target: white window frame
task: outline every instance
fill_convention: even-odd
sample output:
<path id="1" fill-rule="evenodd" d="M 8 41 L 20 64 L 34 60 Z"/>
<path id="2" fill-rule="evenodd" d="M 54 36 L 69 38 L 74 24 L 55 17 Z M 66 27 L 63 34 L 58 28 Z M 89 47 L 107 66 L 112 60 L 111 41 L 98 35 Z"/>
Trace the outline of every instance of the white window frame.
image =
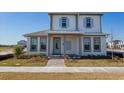
<path id="1" fill-rule="evenodd" d="M 38 38 L 36 37 L 31 37 L 30 46 L 30 51 L 35 52 L 38 50 Z M 33 45 L 36 46 L 36 49 L 32 49 Z"/>
<path id="2" fill-rule="evenodd" d="M 68 26 L 68 18 L 66 17 L 62 17 L 61 20 L 61 28 L 67 28 Z M 66 24 L 64 27 L 63 24 Z"/>
<path id="3" fill-rule="evenodd" d="M 94 48 L 94 52 L 101 52 L 101 38 L 99 37 L 94 37 L 93 40 L 94 44 L 93 42 L 94 46 L 93 44 Z M 99 46 L 99 49 L 97 50 L 96 51 L 95 46 Z"/>
<path id="4" fill-rule="evenodd" d="M 91 37 L 84 37 L 83 40 L 84 48 L 84 52 L 91 52 Z M 88 45 L 90 49 L 88 50 L 85 49 L 85 46 Z M 89 38 L 89 42 L 88 40 Z M 85 40 L 86 40 L 86 41 L 85 42 Z"/>
<path id="5" fill-rule="evenodd" d="M 85 18 L 86 23 L 84 24 L 86 24 L 86 28 L 92 28 L 93 26 L 93 19 L 90 17 L 86 17 L 86 20 Z M 87 25 L 90 24 L 90 26 Z"/>
<path id="6" fill-rule="evenodd" d="M 40 37 L 40 51 L 42 52 L 46 52 L 47 51 L 47 38 L 45 37 Z M 43 49 L 41 48 L 41 44 L 45 45 L 45 47 L 46 49 Z"/>

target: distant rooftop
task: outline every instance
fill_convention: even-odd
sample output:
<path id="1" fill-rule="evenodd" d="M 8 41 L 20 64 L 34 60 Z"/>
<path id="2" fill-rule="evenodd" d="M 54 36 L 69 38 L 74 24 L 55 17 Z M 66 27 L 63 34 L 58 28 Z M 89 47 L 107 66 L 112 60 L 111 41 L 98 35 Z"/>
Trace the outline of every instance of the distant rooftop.
<path id="1" fill-rule="evenodd" d="M 103 13 L 99 12 L 50 12 L 48 14 L 50 15 L 55 14 L 59 15 L 62 14 L 72 15 L 73 14 L 86 15 L 103 15 Z"/>

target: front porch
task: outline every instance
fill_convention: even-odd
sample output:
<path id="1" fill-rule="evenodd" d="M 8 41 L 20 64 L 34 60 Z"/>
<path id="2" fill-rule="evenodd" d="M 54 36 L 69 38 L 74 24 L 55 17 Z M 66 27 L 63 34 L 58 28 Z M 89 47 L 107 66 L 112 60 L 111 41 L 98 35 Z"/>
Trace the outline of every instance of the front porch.
<path id="1" fill-rule="evenodd" d="M 63 33 L 59 32 L 55 33 L 56 32 L 50 32 L 50 31 L 44 34 L 39 33 L 39 35 L 37 34 L 33 36 L 27 36 L 27 54 L 31 55 L 34 54 L 44 54 L 48 56 L 52 56 L 56 55 L 57 56 L 74 55 L 80 56 L 95 55 L 106 55 L 106 39 L 105 35 L 89 35 L 77 32 L 69 32 Z"/>
<path id="2" fill-rule="evenodd" d="M 54 55 L 67 55 L 71 54 L 80 55 L 81 45 L 81 36 L 79 35 L 65 35 L 67 34 L 61 35 L 54 35 L 56 34 L 52 35 L 51 34 L 49 35 L 48 36 L 48 54 L 49 56 Z"/>

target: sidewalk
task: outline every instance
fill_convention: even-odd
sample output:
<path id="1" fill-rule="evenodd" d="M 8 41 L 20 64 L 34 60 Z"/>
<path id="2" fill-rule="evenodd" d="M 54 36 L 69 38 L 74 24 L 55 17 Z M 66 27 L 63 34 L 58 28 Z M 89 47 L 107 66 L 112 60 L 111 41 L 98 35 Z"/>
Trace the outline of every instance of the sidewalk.
<path id="1" fill-rule="evenodd" d="M 79 73 L 84 72 L 89 73 L 94 72 L 109 73 L 124 73 L 124 67 L 0 67 L 0 72 L 33 72 L 37 73 L 35 72 L 48 73 L 70 73 L 81 72 Z"/>
<path id="2" fill-rule="evenodd" d="M 64 60 L 65 59 L 50 59 L 50 61 L 49 59 L 46 67 L 65 67 Z"/>

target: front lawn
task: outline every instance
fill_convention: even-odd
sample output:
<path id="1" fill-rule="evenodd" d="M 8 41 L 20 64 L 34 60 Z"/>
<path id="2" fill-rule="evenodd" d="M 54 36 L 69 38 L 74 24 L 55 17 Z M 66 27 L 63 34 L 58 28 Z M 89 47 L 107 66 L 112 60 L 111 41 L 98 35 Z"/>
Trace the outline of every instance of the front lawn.
<path id="1" fill-rule="evenodd" d="M 124 67 L 124 62 L 122 62 L 120 61 L 119 63 L 119 59 L 117 63 L 115 60 L 107 59 L 66 59 L 65 61 L 65 65 L 68 67 Z"/>
<path id="2" fill-rule="evenodd" d="M 0 80 L 124 80 L 124 73 L 16 73 L 12 72 L 14 73 L 8 72 L 0 72 Z"/>
<path id="3" fill-rule="evenodd" d="M 45 59 L 30 58 L 32 59 L 21 59 L 11 58 L 9 59 L 8 59 L 0 61 L 0 66 L 46 66 L 48 60 L 44 58 Z"/>

